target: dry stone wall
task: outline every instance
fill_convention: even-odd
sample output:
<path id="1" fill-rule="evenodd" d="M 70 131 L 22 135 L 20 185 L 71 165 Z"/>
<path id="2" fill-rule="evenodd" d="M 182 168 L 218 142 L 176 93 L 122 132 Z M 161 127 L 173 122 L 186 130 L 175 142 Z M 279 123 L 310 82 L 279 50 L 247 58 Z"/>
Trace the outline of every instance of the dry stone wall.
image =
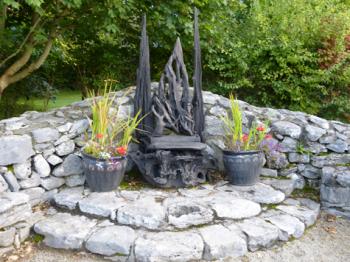
<path id="1" fill-rule="evenodd" d="M 89 127 L 87 118 L 90 114 L 89 101 L 85 100 L 65 107 L 48 112 L 27 112 L 18 117 L 8 119 L 0 121 L 0 192 L 20 192 L 28 195 L 30 203 L 33 205 L 49 199 L 63 187 L 76 187 L 85 183 L 80 155 L 81 148 L 84 144 L 84 137 Z M 283 176 L 291 178 L 295 181 L 297 187 L 302 188 L 307 184 L 321 189 L 321 198 L 326 208 L 350 215 L 350 125 L 335 121 L 330 121 L 300 112 L 295 112 L 283 109 L 276 109 L 255 107 L 240 100 L 240 105 L 244 114 L 243 120 L 245 130 L 253 121 L 262 122 L 268 121 L 273 135 L 272 143 L 278 144 L 279 152 L 266 156 L 266 162 L 262 176 Z M 217 159 L 217 168 L 223 170 L 221 151 L 224 147 L 224 130 L 221 116 L 225 115 L 230 105 L 227 98 L 208 92 L 203 92 L 205 107 L 205 138 L 208 146 L 207 151 Z M 120 104 L 119 117 L 123 118 L 133 113 L 133 106 L 134 86 L 117 92 L 115 104 Z M 130 162 L 129 168 L 133 167 Z"/>

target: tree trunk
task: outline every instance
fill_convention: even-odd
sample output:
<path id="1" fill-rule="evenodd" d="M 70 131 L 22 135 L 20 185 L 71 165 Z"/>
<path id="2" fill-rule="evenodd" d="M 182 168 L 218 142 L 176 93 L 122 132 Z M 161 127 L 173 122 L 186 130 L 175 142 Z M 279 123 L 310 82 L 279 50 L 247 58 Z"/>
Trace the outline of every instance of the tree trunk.
<path id="1" fill-rule="evenodd" d="M 5 4 L 0 4 L 0 36 L 1 38 L 4 32 L 6 19 L 7 19 L 7 5 Z"/>

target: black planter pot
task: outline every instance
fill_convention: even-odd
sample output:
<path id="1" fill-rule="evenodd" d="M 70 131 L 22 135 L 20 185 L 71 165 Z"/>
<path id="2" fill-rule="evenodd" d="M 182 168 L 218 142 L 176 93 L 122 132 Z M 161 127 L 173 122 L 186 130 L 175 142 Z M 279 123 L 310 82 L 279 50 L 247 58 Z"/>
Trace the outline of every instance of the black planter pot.
<path id="1" fill-rule="evenodd" d="M 87 183 L 92 192 L 107 192 L 112 190 L 117 189 L 122 180 L 124 176 L 127 160 L 126 162 L 126 157 L 114 157 L 108 160 L 96 158 L 83 152 L 82 151 L 84 174 L 85 174 Z"/>
<path id="2" fill-rule="evenodd" d="M 261 151 L 247 151 L 237 152 L 225 150 L 223 152 L 223 160 L 226 173 L 230 182 L 235 185 L 244 186 L 248 186 L 253 185 L 258 182 L 261 171 L 263 160 Z"/>

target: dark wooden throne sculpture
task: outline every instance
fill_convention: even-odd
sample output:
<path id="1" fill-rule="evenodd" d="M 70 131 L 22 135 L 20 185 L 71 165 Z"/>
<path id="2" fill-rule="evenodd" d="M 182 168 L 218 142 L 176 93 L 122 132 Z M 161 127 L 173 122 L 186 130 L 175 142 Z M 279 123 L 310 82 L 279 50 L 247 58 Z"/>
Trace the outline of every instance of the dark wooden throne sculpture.
<path id="1" fill-rule="evenodd" d="M 157 89 L 151 94 L 148 36 L 146 32 L 146 18 L 144 17 L 142 23 L 142 32 L 139 67 L 137 73 L 137 88 L 135 93 L 134 106 L 135 112 L 141 111 L 142 121 L 139 127 L 141 131 L 137 132 L 137 137 L 140 142 L 140 150 L 130 155 L 147 181 L 158 187 L 177 187 L 194 186 L 206 181 L 208 169 L 212 165 L 210 157 L 205 154 L 206 144 L 202 143 L 204 124 L 204 118 L 201 82 L 202 78 L 201 65 L 201 54 L 199 42 L 198 17 L 198 12 L 195 8 L 194 31 L 195 53 L 194 89 L 190 90 L 188 76 L 183 57 L 183 53 L 180 40 L 178 37 L 173 51 L 166 65 Z"/>

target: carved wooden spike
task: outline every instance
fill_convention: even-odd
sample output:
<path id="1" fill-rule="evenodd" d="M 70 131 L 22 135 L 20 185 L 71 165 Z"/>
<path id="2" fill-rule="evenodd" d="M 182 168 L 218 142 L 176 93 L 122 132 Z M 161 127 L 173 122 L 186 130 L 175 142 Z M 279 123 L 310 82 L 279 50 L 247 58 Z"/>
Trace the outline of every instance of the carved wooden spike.
<path id="1" fill-rule="evenodd" d="M 158 106 L 151 111 L 157 111 L 156 117 L 157 135 L 163 135 L 158 131 L 162 131 L 161 126 L 169 128 L 176 132 L 188 135 L 194 135 L 194 126 L 192 116 L 192 106 L 190 98 L 188 76 L 185 64 L 184 65 L 183 53 L 181 43 L 179 38 L 177 38 L 172 55 L 170 56 L 160 80 L 157 97 L 153 98 L 153 103 L 159 98 Z M 175 66 L 175 71 L 173 67 L 173 66 Z M 163 120 L 166 123 L 162 123 Z"/>
<path id="2" fill-rule="evenodd" d="M 149 50 L 149 46 L 147 33 L 146 28 L 146 15 L 144 15 L 142 21 L 142 30 L 140 46 L 140 51 L 139 66 L 137 72 L 137 85 L 135 93 L 135 97 L 134 110 L 135 114 L 139 111 L 141 111 L 141 116 L 145 116 L 138 127 L 142 132 L 137 132 L 137 138 L 140 138 L 144 134 L 148 134 L 142 131 L 151 132 L 153 128 L 153 123 L 152 116 L 149 114 L 151 110 L 151 86 L 150 73 Z"/>
<path id="3" fill-rule="evenodd" d="M 198 20 L 198 10 L 196 7 L 194 10 L 194 64 L 195 66 L 193 80 L 194 91 L 193 100 L 193 115 L 195 126 L 194 128 L 196 133 L 202 137 L 202 133 L 204 129 L 205 121 L 203 109 L 202 85 L 202 75 L 201 56 L 200 39 L 199 35 Z"/>

